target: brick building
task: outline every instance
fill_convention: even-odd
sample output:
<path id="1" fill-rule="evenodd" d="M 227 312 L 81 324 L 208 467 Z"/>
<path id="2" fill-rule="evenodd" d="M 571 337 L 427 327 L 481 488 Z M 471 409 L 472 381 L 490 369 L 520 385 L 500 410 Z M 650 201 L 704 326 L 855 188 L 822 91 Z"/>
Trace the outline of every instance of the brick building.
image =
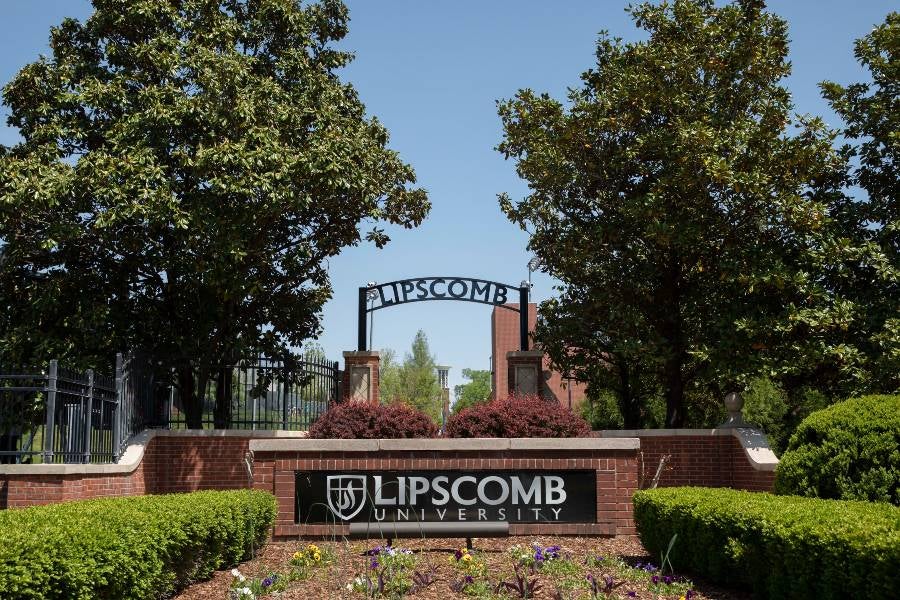
<path id="1" fill-rule="evenodd" d="M 495 395 L 506 393 L 508 375 L 507 352 L 519 350 L 519 313 L 502 308 L 494 307 L 491 318 L 492 354 L 491 364 L 492 370 L 492 389 Z M 585 387 L 582 383 L 566 379 L 563 374 L 551 369 L 549 361 L 545 356 L 543 366 L 544 392 L 566 406 L 571 402 L 573 407 L 581 403 L 585 396 Z M 536 304 L 531 302 L 528 306 L 528 325 L 529 333 L 533 333 L 536 322 Z M 513 308 L 518 309 L 518 304 L 507 304 Z"/>

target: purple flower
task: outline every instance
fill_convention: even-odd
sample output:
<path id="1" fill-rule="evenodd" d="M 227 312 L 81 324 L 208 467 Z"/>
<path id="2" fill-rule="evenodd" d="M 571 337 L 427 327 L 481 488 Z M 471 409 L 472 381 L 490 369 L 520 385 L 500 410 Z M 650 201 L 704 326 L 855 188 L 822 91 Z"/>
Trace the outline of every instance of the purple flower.
<path id="1" fill-rule="evenodd" d="M 632 590 L 631 590 L 627 592 L 627 596 L 631 598 L 633 598 L 637 596 L 636 592 Z"/>
<path id="2" fill-rule="evenodd" d="M 457 561 L 461 560 L 463 553 L 461 550 L 457 549 L 454 554 L 454 556 Z"/>
<path id="3" fill-rule="evenodd" d="M 686 592 L 685 596 L 686 600 L 690 600 L 696 596 L 695 592 L 691 589 L 690 589 Z"/>
<path id="4" fill-rule="evenodd" d="M 655 575 L 653 575 L 651 579 L 652 583 L 654 584 L 658 584 L 660 580 L 659 576 Z"/>
<path id="5" fill-rule="evenodd" d="M 593 582 L 594 580 L 594 578 L 592 574 L 588 573 L 586 576 L 586 580 Z"/>
<path id="6" fill-rule="evenodd" d="M 673 578 L 670 576 L 664 576 L 663 578 L 663 582 L 666 584 L 670 584 L 673 582 Z"/>
<path id="7" fill-rule="evenodd" d="M 266 588 L 271 586 L 274 582 L 274 576 L 269 576 L 271 577 L 266 577 L 262 582 L 262 587 Z"/>
<path id="8" fill-rule="evenodd" d="M 379 563 L 377 559 L 373 557 L 371 560 L 370 565 L 370 569 L 376 569 L 379 567 Z"/>
<path id="9" fill-rule="evenodd" d="M 470 575 L 466 575 L 464 579 L 464 580 L 466 584 L 470 584 L 474 583 L 474 578 Z"/>

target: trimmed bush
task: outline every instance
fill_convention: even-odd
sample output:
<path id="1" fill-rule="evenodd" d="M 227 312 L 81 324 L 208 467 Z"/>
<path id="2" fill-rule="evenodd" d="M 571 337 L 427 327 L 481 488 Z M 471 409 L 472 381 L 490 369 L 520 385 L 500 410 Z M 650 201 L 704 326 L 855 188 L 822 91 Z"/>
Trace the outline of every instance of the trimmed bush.
<path id="1" fill-rule="evenodd" d="M 0 597 L 11 598 L 91 600 L 96 598 L 141 600 L 168 597 L 175 591 L 198 579 L 208 578 L 213 571 L 249 558 L 253 549 L 264 543 L 276 514 L 276 502 L 272 495 L 260 491 L 239 490 L 91 500 L 0 511 Z"/>
<path id="2" fill-rule="evenodd" d="M 881 501 L 900 505 L 900 396 L 881 395 L 851 399 L 813 413 L 803 420 L 794 433 L 776 471 L 775 493 L 835 499 Z"/>
<path id="3" fill-rule="evenodd" d="M 345 402 L 334 406 L 320 416 L 309 429 L 308 438 L 354 439 L 421 438 L 435 437 L 437 431 L 436 425 L 426 414 L 400 402 L 384 405 L 377 405 L 364 402 Z"/>
<path id="4" fill-rule="evenodd" d="M 634 516 L 642 543 L 651 555 L 658 556 L 665 551 L 673 534 L 679 534 L 670 557 L 675 571 L 682 570 L 733 586 L 739 584 L 751 587 L 757 597 L 821 600 L 851 598 L 895 598 L 897 569 L 900 564 L 900 509 L 888 504 L 789 497 L 719 488 L 665 488 L 637 492 L 633 498 Z"/>
<path id="5" fill-rule="evenodd" d="M 583 437 L 589 435 L 591 430 L 590 425 L 581 417 L 559 404 L 537 396 L 513 396 L 468 408 L 448 418 L 445 430 L 446 436 L 458 438 L 493 437 L 499 438 L 508 437 Z"/>

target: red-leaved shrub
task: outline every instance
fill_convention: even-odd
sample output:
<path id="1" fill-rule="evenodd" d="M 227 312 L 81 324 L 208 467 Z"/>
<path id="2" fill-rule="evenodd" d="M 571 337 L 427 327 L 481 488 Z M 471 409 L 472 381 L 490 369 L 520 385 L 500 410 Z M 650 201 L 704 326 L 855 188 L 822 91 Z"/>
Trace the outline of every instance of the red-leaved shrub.
<path id="1" fill-rule="evenodd" d="M 589 435 L 591 428 L 585 420 L 564 406 L 537 396 L 512 395 L 506 398 L 464 409 L 448 419 L 445 430 L 445 436 L 460 438 L 489 437 L 583 437 Z"/>
<path id="2" fill-rule="evenodd" d="M 400 403 L 378 405 L 362 402 L 345 402 L 334 406 L 320 416 L 311 426 L 308 433 L 308 438 L 355 439 L 413 438 L 430 438 L 436 435 L 437 427 L 427 415 L 407 405 Z"/>

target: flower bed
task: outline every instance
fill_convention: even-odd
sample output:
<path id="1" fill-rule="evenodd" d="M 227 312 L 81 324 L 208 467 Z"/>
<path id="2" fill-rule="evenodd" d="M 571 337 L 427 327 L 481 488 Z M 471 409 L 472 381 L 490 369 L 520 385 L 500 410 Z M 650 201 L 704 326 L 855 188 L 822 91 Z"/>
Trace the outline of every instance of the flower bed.
<path id="1" fill-rule="evenodd" d="M 426 599 L 493 598 L 530 598 L 554 600 L 607 598 L 649 598 L 670 600 L 712 598 L 743 600 L 748 596 L 692 582 L 658 566 L 661 561 L 648 558 L 635 540 L 566 537 L 557 539 L 476 539 L 474 550 L 467 550 L 462 539 L 432 540 L 428 539 L 400 540 L 389 546 L 370 541 L 315 542 L 315 550 L 321 554 L 321 560 L 313 560 L 304 577 L 297 577 L 295 566 L 297 554 L 310 557 L 308 541 L 270 544 L 256 560 L 246 563 L 233 572 L 221 571 L 210 581 L 192 587 L 176 598 L 183 600 L 230 597 L 235 599 L 266 598 L 285 600 L 304 598 L 394 598 L 405 597 Z M 249 587 L 252 595 L 245 592 L 234 592 Z"/>

